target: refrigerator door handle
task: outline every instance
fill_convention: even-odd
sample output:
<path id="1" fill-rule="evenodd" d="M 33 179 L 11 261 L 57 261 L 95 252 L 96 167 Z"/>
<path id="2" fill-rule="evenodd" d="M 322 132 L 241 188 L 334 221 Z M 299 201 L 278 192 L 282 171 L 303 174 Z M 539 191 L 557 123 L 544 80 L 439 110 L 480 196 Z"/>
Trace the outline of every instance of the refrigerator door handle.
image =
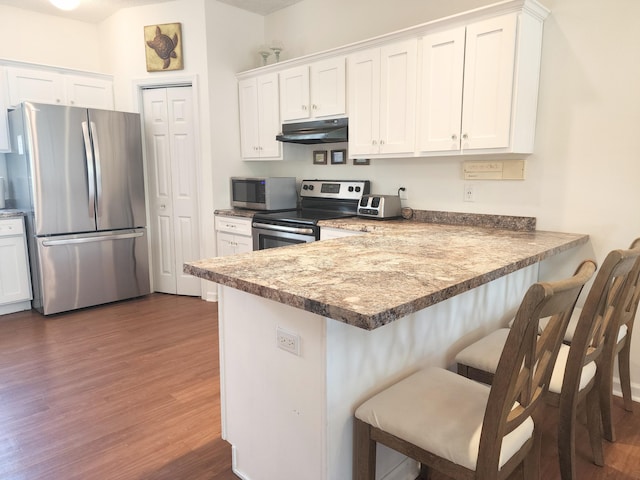
<path id="1" fill-rule="evenodd" d="M 95 168 L 96 190 L 96 215 L 100 218 L 102 211 L 101 205 L 102 205 L 101 199 L 102 193 L 102 183 L 101 166 L 99 144 L 96 126 L 95 122 L 91 121 L 90 124 L 91 136 L 93 143 L 93 147 L 95 158 Z"/>
<path id="2" fill-rule="evenodd" d="M 82 127 L 84 142 L 86 157 L 87 175 L 87 179 L 89 198 L 89 211 L 90 217 L 95 217 L 95 204 L 96 200 L 95 193 L 95 182 L 94 159 L 89 132 L 88 122 L 84 121 L 82 123 Z"/>
<path id="3" fill-rule="evenodd" d="M 145 234 L 142 232 L 134 232 L 130 233 L 111 235 L 105 235 L 88 237 L 54 240 L 48 240 L 42 241 L 42 245 L 46 247 L 51 246 L 56 246 L 78 244 L 106 241 L 109 240 L 116 240 L 141 237 Z"/>

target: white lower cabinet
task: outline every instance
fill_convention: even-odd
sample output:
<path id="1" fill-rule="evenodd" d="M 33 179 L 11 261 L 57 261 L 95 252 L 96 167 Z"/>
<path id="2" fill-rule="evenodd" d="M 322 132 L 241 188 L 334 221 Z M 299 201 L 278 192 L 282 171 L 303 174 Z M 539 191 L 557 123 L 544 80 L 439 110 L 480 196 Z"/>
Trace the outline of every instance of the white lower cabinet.
<path id="1" fill-rule="evenodd" d="M 253 250 L 251 227 L 252 220 L 249 218 L 225 216 L 215 216 L 215 225 L 217 244 L 217 256 L 225 256 L 249 252 Z"/>
<path id="2" fill-rule="evenodd" d="M 0 315 L 30 309 L 31 289 L 26 241 L 23 219 L 19 218 L 12 218 L 0 219 Z"/>

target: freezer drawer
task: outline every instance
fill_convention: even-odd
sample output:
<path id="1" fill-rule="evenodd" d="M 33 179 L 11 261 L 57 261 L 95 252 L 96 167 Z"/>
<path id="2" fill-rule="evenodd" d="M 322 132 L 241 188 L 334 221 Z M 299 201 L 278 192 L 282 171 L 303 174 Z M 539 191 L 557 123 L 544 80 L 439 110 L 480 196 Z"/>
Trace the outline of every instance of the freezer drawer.
<path id="1" fill-rule="evenodd" d="M 40 291 L 39 298 L 34 298 L 34 307 L 46 315 L 140 296 L 150 293 L 150 284 L 148 270 L 148 248 L 145 228 L 111 232 L 99 232 L 91 234 L 37 238 L 37 253 L 40 270 Z"/>

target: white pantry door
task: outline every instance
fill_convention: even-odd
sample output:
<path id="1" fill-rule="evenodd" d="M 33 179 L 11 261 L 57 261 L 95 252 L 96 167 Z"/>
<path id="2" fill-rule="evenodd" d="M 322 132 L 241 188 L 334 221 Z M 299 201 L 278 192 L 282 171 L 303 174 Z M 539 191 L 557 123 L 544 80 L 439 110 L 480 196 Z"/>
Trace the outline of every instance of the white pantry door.
<path id="1" fill-rule="evenodd" d="M 154 291 L 182 295 L 201 296 L 200 279 L 183 273 L 183 262 L 200 259 L 197 181 L 197 168 L 195 156 L 194 127 L 191 86 L 145 89 L 143 95 L 145 143 L 149 182 L 150 232 Z"/>

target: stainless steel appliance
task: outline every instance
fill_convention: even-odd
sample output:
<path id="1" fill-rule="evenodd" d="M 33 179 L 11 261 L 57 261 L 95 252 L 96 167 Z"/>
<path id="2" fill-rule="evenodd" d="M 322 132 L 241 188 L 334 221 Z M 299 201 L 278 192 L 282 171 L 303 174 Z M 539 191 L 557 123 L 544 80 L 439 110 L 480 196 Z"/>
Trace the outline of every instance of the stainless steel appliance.
<path id="1" fill-rule="evenodd" d="M 252 224 L 253 250 L 260 250 L 315 241 L 320 239 L 320 228 L 317 223 L 321 220 L 356 216 L 358 204 L 363 195 L 369 193 L 371 182 L 362 180 L 303 180 L 301 184 L 301 208 L 296 210 L 270 213 L 258 213 L 254 215 Z"/>
<path id="2" fill-rule="evenodd" d="M 282 124 L 282 133 L 276 136 L 276 140 L 283 142 L 305 144 L 339 143 L 348 141 L 348 118 L 337 118 L 339 119 L 322 120 L 318 120 L 303 122 Z"/>
<path id="3" fill-rule="evenodd" d="M 385 219 L 397 218 L 401 216 L 401 204 L 399 196 L 395 195 L 378 195 L 370 194 L 362 197 L 359 203 L 358 210 L 358 216 L 370 218 Z"/>
<path id="4" fill-rule="evenodd" d="M 27 211 L 26 222 L 34 298 L 31 306 L 46 315 L 148 294 L 150 290 L 140 123 L 138 114 L 25 102 L 9 114 L 13 152 L 7 155 L 8 197 L 15 207 Z"/>
<path id="5" fill-rule="evenodd" d="M 230 182 L 230 202 L 233 207 L 247 208 L 257 210 L 274 210 L 295 209 L 297 205 L 296 177 L 231 177 Z"/>

